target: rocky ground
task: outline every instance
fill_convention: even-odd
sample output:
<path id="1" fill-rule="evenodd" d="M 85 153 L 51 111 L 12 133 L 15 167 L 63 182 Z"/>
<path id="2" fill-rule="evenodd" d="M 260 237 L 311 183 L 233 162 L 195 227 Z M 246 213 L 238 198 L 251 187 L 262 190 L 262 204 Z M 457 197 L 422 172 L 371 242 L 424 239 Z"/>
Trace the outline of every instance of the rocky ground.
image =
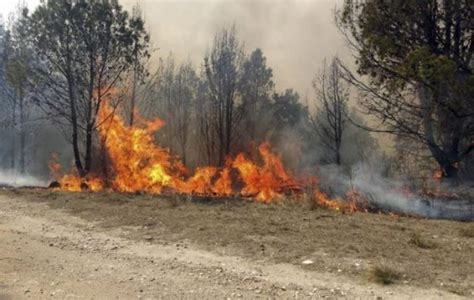
<path id="1" fill-rule="evenodd" d="M 230 298 L 334 298 L 388 299 L 395 298 L 451 299 L 474 296 L 474 228 L 472 223 L 427 220 L 361 213 L 347 215 L 298 204 L 285 203 L 266 205 L 237 200 L 184 199 L 177 197 L 160 198 L 113 194 L 76 194 L 34 190 L 7 190 L 0 191 L 0 299 L 43 299 L 47 298 L 74 299 L 187 298 L 191 299 Z M 389 266 L 400 274 L 392 285 L 381 285 L 372 281 L 371 270 L 378 266 Z"/>

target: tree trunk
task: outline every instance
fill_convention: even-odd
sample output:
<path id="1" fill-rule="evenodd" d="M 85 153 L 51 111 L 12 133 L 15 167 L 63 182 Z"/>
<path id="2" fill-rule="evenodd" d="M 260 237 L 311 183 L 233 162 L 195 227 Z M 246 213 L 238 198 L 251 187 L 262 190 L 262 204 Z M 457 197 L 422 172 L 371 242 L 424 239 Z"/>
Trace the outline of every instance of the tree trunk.
<path id="1" fill-rule="evenodd" d="M 422 111 L 424 134 L 428 148 L 441 169 L 443 174 L 443 178 L 447 181 L 454 184 L 458 183 L 458 165 L 460 160 L 460 156 L 458 150 L 459 139 L 455 145 L 456 140 L 452 140 L 450 152 L 444 150 L 435 142 L 435 130 L 433 127 L 433 122 L 432 114 L 434 109 L 433 106 L 434 101 L 430 98 L 434 96 L 432 94 L 425 86 L 420 86 L 418 89 L 418 94 L 420 101 L 424 108 Z"/>
<path id="2" fill-rule="evenodd" d="M 135 68 L 133 76 L 132 95 L 131 99 L 130 116 L 130 127 L 132 127 L 134 123 L 135 108 L 136 96 L 136 89 L 137 73 L 136 68 Z"/>
<path id="3" fill-rule="evenodd" d="M 459 172 L 458 168 L 454 165 L 450 164 L 452 165 L 446 165 L 441 168 L 443 168 L 444 178 L 448 179 L 449 180 L 458 180 L 458 172 Z"/>
<path id="4" fill-rule="evenodd" d="M 11 166 L 10 164 L 11 171 L 14 171 L 15 167 L 15 155 L 16 151 L 15 142 L 15 138 L 16 118 L 16 98 L 13 104 L 12 113 L 11 133 Z"/>
<path id="5" fill-rule="evenodd" d="M 92 148 L 93 130 L 93 126 L 92 124 L 88 124 L 86 130 L 86 146 L 85 165 L 85 172 L 88 173 L 91 171 L 92 161 Z"/>
<path id="6" fill-rule="evenodd" d="M 26 143 L 25 122 L 25 119 L 24 96 L 22 91 L 20 91 L 19 105 L 20 113 L 20 159 L 19 164 L 20 170 L 20 174 L 25 174 L 26 164 L 26 155 L 25 151 Z"/>
<path id="7" fill-rule="evenodd" d="M 341 164 L 341 158 L 340 149 L 337 149 L 336 152 L 336 163 L 339 167 Z"/>
<path id="8" fill-rule="evenodd" d="M 85 177 L 86 173 L 83 167 L 80 155 L 79 144 L 78 124 L 77 119 L 76 102 L 75 100 L 73 79 L 69 76 L 68 81 L 68 92 L 71 117 L 72 135 L 72 142 L 74 158 L 75 165 L 78 172 L 81 177 Z"/>

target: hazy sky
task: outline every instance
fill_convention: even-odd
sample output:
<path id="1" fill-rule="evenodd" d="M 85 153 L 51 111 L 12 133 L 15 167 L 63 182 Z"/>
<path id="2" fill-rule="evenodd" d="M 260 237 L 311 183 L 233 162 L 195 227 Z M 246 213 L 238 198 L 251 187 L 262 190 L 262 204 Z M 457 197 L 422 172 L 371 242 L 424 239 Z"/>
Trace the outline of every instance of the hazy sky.
<path id="1" fill-rule="evenodd" d="M 267 58 L 268 65 L 273 67 L 277 89 L 295 88 L 304 97 L 307 92 L 311 95 L 311 82 L 324 57 L 330 58 L 337 54 L 344 58 L 349 57 L 348 51 L 334 23 L 334 10 L 341 0 L 150 0 L 120 0 L 127 9 L 139 2 L 144 12 L 147 28 L 151 33 L 154 47 L 160 49 L 154 54 L 165 58 L 172 51 L 179 60 L 190 58 L 197 66 L 201 66 L 206 50 L 210 45 L 217 29 L 223 26 L 235 24 L 239 35 L 248 52 L 258 47 L 262 49 Z M 14 0 L 0 0 L 0 12 L 6 17 L 16 6 L 18 2 Z M 40 0 L 25 0 L 32 9 Z"/>
<path id="2" fill-rule="evenodd" d="M 349 57 L 347 49 L 334 23 L 334 10 L 341 0 L 313 0 L 309 1 L 297 0 L 182 0 L 175 1 L 151 0 L 138 0 L 144 12 L 147 26 L 160 56 L 166 57 L 171 50 L 177 58 L 183 59 L 190 58 L 196 65 L 200 65 L 217 29 L 222 26 L 235 24 L 239 35 L 248 52 L 258 47 L 262 49 L 267 58 L 268 65 L 273 67 L 277 89 L 295 88 L 303 95 L 311 92 L 311 81 L 325 56 L 329 58 L 337 54 L 343 57 Z M 123 0 L 124 6 L 129 7 L 138 2 L 135 0 Z"/>
<path id="3" fill-rule="evenodd" d="M 8 15 L 15 10 L 19 3 L 26 3 L 29 7 L 33 8 L 34 7 L 40 3 L 40 0 L 0 0 L 0 14 L 3 15 L 4 19 L 8 19 Z"/>

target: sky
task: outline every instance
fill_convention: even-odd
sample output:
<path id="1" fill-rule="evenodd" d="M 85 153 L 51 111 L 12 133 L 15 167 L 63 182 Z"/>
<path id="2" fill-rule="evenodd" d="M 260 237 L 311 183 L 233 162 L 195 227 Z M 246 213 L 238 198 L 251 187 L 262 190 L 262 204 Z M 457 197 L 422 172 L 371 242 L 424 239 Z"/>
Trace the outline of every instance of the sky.
<path id="1" fill-rule="evenodd" d="M 19 3 L 25 3 L 29 6 L 27 7 L 33 8 L 40 3 L 40 0 L 0 0 L 0 13 L 6 21 L 8 18 L 9 14 L 15 11 L 18 6 Z"/>
<path id="2" fill-rule="evenodd" d="M 250 52 L 256 48 L 261 48 L 267 59 L 267 64 L 274 70 L 274 80 L 279 91 L 289 88 L 295 88 L 303 98 L 312 96 L 311 83 L 324 58 L 331 59 L 335 54 L 349 61 L 351 56 L 334 23 L 334 10 L 341 0 L 147 0 L 119 0 L 129 10 L 138 2 L 143 10 L 147 28 L 151 34 L 155 57 L 167 57 L 171 51 L 177 60 L 189 59 L 199 68 L 202 64 L 204 55 L 210 46 L 216 31 L 223 26 L 236 25 L 238 35 L 245 46 L 246 51 Z M 10 12 L 14 11 L 18 1 L 12 0 L 0 0 L 0 12 L 6 20 Z M 41 0 L 23 0 L 32 10 Z"/>
<path id="3" fill-rule="evenodd" d="M 138 2 L 143 9 L 148 30 L 150 31 L 155 47 L 159 48 L 158 55 L 165 58 L 171 50 L 175 57 L 182 59 L 190 58 L 197 66 L 202 65 L 204 55 L 211 44 L 215 33 L 220 27 L 235 24 L 240 38 L 244 43 L 248 53 L 257 47 L 262 49 L 268 64 L 273 69 L 277 89 L 281 91 L 287 88 L 295 88 L 303 97 L 312 95 L 311 83 L 324 58 L 330 59 L 336 54 L 344 58 L 351 57 L 343 39 L 334 23 L 334 10 L 341 0 L 185 0 L 166 1 L 160 0 L 139 0 Z M 130 9 L 138 0 L 121 0 L 124 5 Z"/>

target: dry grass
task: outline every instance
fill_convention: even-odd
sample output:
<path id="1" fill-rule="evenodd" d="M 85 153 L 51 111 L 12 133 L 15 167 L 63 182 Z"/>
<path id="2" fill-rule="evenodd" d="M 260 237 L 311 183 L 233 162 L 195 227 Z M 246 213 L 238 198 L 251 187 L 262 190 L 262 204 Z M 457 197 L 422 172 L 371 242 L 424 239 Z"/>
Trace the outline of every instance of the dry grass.
<path id="1" fill-rule="evenodd" d="M 270 205 L 234 198 L 179 197 L 175 195 L 154 197 L 146 195 L 107 193 L 65 193 L 27 190 L 9 191 L 0 191 L 1 193 L 14 199 L 18 197 L 35 202 L 46 202 L 51 209 L 60 209 L 105 228 L 134 227 L 125 237 L 134 240 L 142 240 L 152 235 L 154 242 L 181 243 L 190 243 L 201 249 L 246 258 L 299 265 L 304 259 L 309 258 L 317 262 L 304 269 L 345 275 L 357 279 L 367 280 L 368 266 L 395 266 L 409 277 L 405 279 L 411 285 L 452 290 L 468 295 L 474 292 L 474 261 L 471 256 L 474 251 L 474 238 L 470 237 L 473 224 L 438 220 L 429 220 L 368 213 L 345 214 L 315 207 L 311 209 L 311 203 L 284 200 Z M 375 277 L 391 279 L 390 272 L 374 271 Z M 435 241 L 431 236 L 437 236 Z"/>
<path id="2" fill-rule="evenodd" d="M 461 237 L 470 238 L 474 238 L 474 225 L 471 225 L 471 226 L 464 228 L 461 229 L 460 232 Z"/>
<path id="3" fill-rule="evenodd" d="M 400 272 L 392 268 L 385 265 L 377 265 L 379 266 L 375 266 L 369 270 L 368 277 L 370 281 L 380 284 L 386 285 L 393 284 L 400 280 L 401 276 Z"/>
<path id="4" fill-rule="evenodd" d="M 410 243 L 411 244 L 416 246 L 422 249 L 434 249 L 438 247 L 438 244 L 433 241 L 426 238 L 422 236 L 418 233 L 413 233 L 409 241 Z"/>

